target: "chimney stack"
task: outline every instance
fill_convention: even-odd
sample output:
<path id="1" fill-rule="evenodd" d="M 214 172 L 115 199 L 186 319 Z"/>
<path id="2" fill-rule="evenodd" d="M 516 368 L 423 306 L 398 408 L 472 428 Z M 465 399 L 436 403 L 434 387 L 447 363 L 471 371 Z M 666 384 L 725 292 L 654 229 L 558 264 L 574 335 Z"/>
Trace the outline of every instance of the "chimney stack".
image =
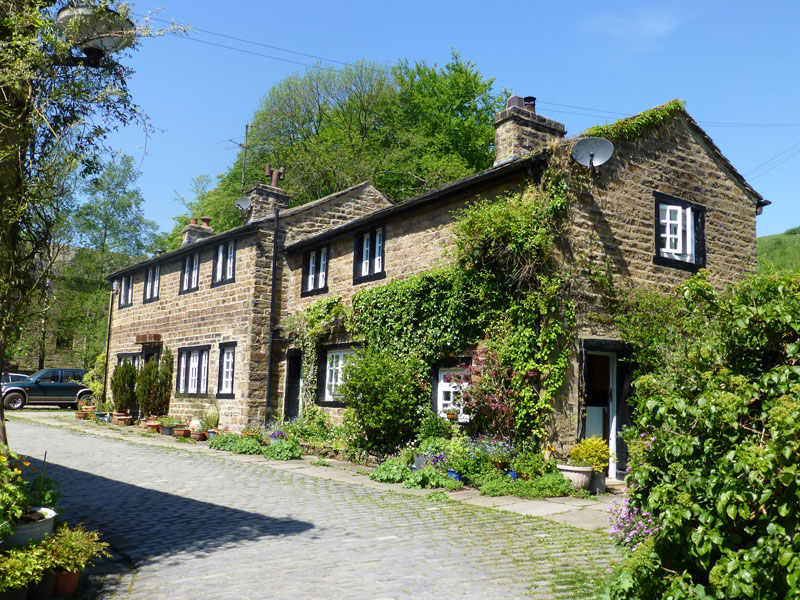
<path id="1" fill-rule="evenodd" d="M 183 234 L 181 248 L 216 234 L 210 226 L 211 217 L 201 217 L 202 225 L 197 225 L 197 218 L 191 218 L 189 223 L 183 228 L 182 233 Z"/>
<path id="2" fill-rule="evenodd" d="M 536 114 L 535 107 L 536 98 L 531 96 L 523 97 L 513 95 L 507 101 L 506 108 L 495 117 L 494 123 L 496 131 L 495 140 L 495 165 L 541 150 L 552 140 L 563 139 L 566 132 L 564 125 L 558 122 Z"/>
<path id="3" fill-rule="evenodd" d="M 250 207 L 247 212 L 246 223 L 273 217 L 275 205 L 281 208 L 288 208 L 289 204 L 289 195 L 283 190 L 277 186 L 279 180 L 285 179 L 285 168 L 273 169 L 270 164 L 265 164 L 265 174 L 270 179 L 271 185 L 260 183 L 255 184 L 248 189 L 247 193 L 251 202 Z"/>

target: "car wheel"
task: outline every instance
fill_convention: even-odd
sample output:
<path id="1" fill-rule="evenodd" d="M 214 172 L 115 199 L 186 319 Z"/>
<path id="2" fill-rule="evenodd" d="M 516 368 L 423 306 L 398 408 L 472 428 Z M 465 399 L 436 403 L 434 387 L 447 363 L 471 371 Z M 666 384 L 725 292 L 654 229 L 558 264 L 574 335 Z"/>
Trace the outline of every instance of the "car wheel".
<path id="1" fill-rule="evenodd" d="M 6 409 L 14 410 L 21 409 L 25 404 L 25 399 L 23 395 L 17 392 L 11 392 L 5 396 L 4 404 Z"/>

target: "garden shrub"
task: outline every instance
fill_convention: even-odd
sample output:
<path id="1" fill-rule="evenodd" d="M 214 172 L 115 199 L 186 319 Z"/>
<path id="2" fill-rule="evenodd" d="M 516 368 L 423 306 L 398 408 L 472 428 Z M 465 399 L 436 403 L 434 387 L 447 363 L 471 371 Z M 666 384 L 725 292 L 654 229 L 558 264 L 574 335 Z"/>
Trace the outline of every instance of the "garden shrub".
<path id="1" fill-rule="evenodd" d="M 159 362 L 158 374 L 159 380 L 159 391 L 158 404 L 154 409 L 156 415 L 165 415 L 169 414 L 170 399 L 172 392 L 172 387 L 174 368 L 174 356 L 169 348 L 166 346 Z"/>
<path id="2" fill-rule="evenodd" d="M 377 469 L 373 471 L 370 475 L 371 480 L 383 483 L 399 483 L 405 481 L 412 472 L 407 465 L 397 458 L 391 458 L 381 463 Z"/>
<path id="3" fill-rule="evenodd" d="M 128 412 L 132 410 L 136 407 L 136 393 L 135 388 L 137 375 L 137 371 L 133 364 L 126 362 L 121 363 L 116 366 L 110 382 L 112 391 L 114 404 L 117 411 L 122 412 Z"/>
<path id="4" fill-rule="evenodd" d="M 233 433 L 219 433 L 209 440 L 209 447 L 216 450 L 233 451 L 233 449 L 238 443 L 238 441 L 242 439 L 240 435 Z"/>
<path id="5" fill-rule="evenodd" d="M 575 495 L 575 488 L 566 480 L 562 474 L 557 471 L 544 474 L 529 480 L 518 479 L 512 484 L 510 492 L 514 495 L 525 498 L 535 498 L 558 497 Z"/>
<path id="6" fill-rule="evenodd" d="M 328 417 L 315 405 L 311 405 L 304 408 L 303 413 L 294 419 L 279 424 L 280 428 L 289 435 L 304 441 L 320 441 L 325 442 L 329 440 L 331 435 L 332 426 Z"/>
<path id="7" fill-rule="evenodd" d="M 136 382 L 136 397 L 139 407 L 141 416 L 159 415 L 160 395 L 161 389 L 158 364 L 153 357 L 138 371 Z"/>
<path id="8" fill-rule="evenodd" d="M 246 454 L 251 455 L 262 454 L 263 448 L 257 438 L 251 437 L 239 437 L 239 440 L 233 443 L 230 451 L 236 454 Z"/>
<path id="9" fill-rule="evenodd" d="M 518 454 L 511 462 L 511 468 L 518 474 L 520 478 L 527 478 L 531 479 L 548 473 L 557 472 L 556 464 L 554 460 L 546 461 L 542 453 L 529 449 Z"/>
<path id="10" fill-rule="evenodd" d="M 596 436 L 580 440 L 570 452 L 570 464 L 580 464 L 592 467 L 594 471 L 600 472 L 605 470 L 608 466 L 611 454 L 608 445 L 606 441 Z"/>
<path id="11" fill-rule="evenodd" d="M 434 437 L 443 438 L 450 438 L 452 434 L 452 424 L 448 419 L 441 417 L 430 411 L 422 420 L 416 434 L 417 440 L 421 440 Z"/>
<path id="12" fill-rule="evenodd" d="M 419 470 L 411 472 L 404 482 L 404 487 L 409 488 L 443 488 L 452 490 L 461 488 L 462 483 L 450 478 L 432 466 L 426 466 Z"/>
<path id="13" fill-rule="evenodd" d="M 93 368 L 83 375 L 82 383 L 91 391 L 92 398 L 96 403 L 101 401 L 103 396 L 106 371 L 106 365 L 105 354 L 104 352 L 97 355 L 94 362 Z"/>
<path id="14" fill-rule="evenodd" d="M 344 380 L 339 388 L 347 406 L 354 409 L 356 418 L 363 429 L 368 450 L 379 455 L 391 454 L 400 446 L 411 440 L 424 414 L 423 406 L 427 399 L 427 390 L 420 382 L 418 374 L 423 370 L 419 360 L 412 357 L 396 358 L 381 350 L 366 348 L 359 351 L 344 367 Z"/>
<path id="15" fill-rule="evenodd" d="M 293 438 L 284 439 L 276 438 L 271 441 L 270 445 L 265 447 L 263 451 L 264 457 L 269 460 L 295 460 L 301 458 L 302 454 L 301 448 L 299 442 Z"/>
<path id="16" fill-rule="evenodd" d="M 670 349 L 655 339 L 638 347 L 638 354 L 650 354 L 656 369 L 637 378 L 630 401 L 634 409 L 634 428 L 626 431 L 631 471 L 627 477 L 631 507 L 644 516 L 645 510 L 659 527 L 646 540 L 632 539 L 639 546 L 619 572 L 607 596 L 613 598 L 742 597 L 783 598 L 800 596 L 800 537 L 796 534 L 800 477 L 797 458 L 800 452 L 800 339 L 800 277 L 788 275 L 751 277 L 725 293 L 713 289 L 703 271 L 678 289 L 684 308 L 670 328 L 675 332 L 696 324 L 695 334 Z M 639 332 L 639 342 L 649 341 Z"/>

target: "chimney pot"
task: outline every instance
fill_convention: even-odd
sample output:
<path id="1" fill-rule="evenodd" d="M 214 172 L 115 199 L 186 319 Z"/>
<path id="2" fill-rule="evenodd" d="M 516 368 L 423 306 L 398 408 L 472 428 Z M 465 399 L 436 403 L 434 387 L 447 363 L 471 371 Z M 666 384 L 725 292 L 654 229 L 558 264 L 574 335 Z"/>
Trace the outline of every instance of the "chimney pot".
<path id="1" fill-rule="evenodd" d="M 523 99 L 524 103 L 524 108 L 532 112 L 536 112 L 535 106 L 536 102 L 536 98 L 532 96 L 527 96 Z"/>
<path id="2" fill-rule="evenodd" d="M 507 100 L 506 107 L 509 108 L 515 107 L 524 108 L 524 101 L 522 97 L 515 95 L 511 95 Z"/>
<path id="3" fill-rule="evenodd" d="M 190 217 L 190 221 L 189 223 L 193 225 L 197 225 L 197 218 L 192 217 L 191 219 Z"/>
<path id="4" fill-rule="evenodd" d="M 201 218 L 202 226 L 206 227 L 210 227 L 211 217 L 205 216 Z"/>

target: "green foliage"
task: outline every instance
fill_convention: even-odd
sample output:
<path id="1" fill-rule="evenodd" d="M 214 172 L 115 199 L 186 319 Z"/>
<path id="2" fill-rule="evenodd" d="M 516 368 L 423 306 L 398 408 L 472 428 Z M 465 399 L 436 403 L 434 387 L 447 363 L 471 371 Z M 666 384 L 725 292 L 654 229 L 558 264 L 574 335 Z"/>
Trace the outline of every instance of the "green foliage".
<path id="1" fill-rule="evenodd" d="M 422 420 L 416 434 L 417 441 L 435 437 L 442 438 L 450 438 L 453 432 L 452 425 L 448 419 L 440 417 L 431 411 Z"/>
<path id="2" fill-rule="evenodd" d="M 410 476 L 411 472 L 407 464 L 396 458 L 390 458 L 380 464 L 379 467 L 370 474 L 371 480 L 383 483 L 399 483 L 404 481 Z"/>
<path id="3" fill-rule="evenodd" d="M 800 554 L 796 520 L 800 483 L 796 460 L 800 450 L 800 378 L 798 332 L 800 328 L 800 277 L 789 275 L 753 276 L 724 293 L 712 288 L 703 272 L 678 288 L 686 310 L 674 327 L 679 330 L 699 321 L 704 327 L 663 359 L 657 370 L 638 377 L 631 402 L 634 407 L 634 428 L 626 431 L 631 471 L 627 478 L 631 506 L 650 513 L 660 528 L 651 538 L 647 559 L 627 566 L 611 590 L 620 598 L 714 597 L 796 597 L 800 591 Z M 638 355 L 653 351 L 645 346 L 636 350 Z"/>
<path id="4" fill-rule="evenodd" d="M 337 69 L 325 67 L 286 77 L 268 91 L 252 119 L 245 172 L 246 186 L 265 181 L 263 164 L 287 166 L 291 173 L 281 184 L 291 196 L 293 205 L 303 204 L 369 179 L 394 200 L 406 199 L 492 165 L 494 136 L 493 118 L 503 104 L 507 92 L 492 93 L 493 79 L 484 79 L 474 64 L 453 53 L 449 62 L 442 66 L 402 61 L 392 68 L 363 60 Z M 230 168 L 214 182 L 206 175 L 193 180 L 194 199 L 185 202 L 189 214 L 176 218 L 176 227 L 166 240 L 171 249 L 180 245 L 180 230 L 192 216 L 210 215 L 218 233 L 242 223 L 230 199 L 240 196 L 243 153 Z"/>
<path id="5" fill-rule="evenodd" d="M 457 269 L 436 269 L 402 280 L 395 280 L 385 285 L 367 288 L 358 291 L 353 298 L 354 322 L 367 345 L 382 348 L 385 352 L 399 357 L 410 355 L 416 355 L 429 366 L 448 354 L 462 350 L 467 345 L 476 341 L 482 323 L 481 314 L 468 299 L 468 293 Z"/>
<path id="6" fill-rule="evenodd" d="M 583 133 L 587 137 L 601 137 L 616 141 L 625 141 L 634 139 L 662 126 L 679 113 L 685 113 L 685 101 L 674 99 L 662 105 L 627 118 L 621 119 L 612 124 L 592 126 Z"/>
<path id="7" fill-rule="evenodd" d="M 170 348 L 166 346 L 159 362 L 158 376 L 159 380 L 159 390 L 158 405 L 155 414 L 164 415 L 169 414 L 170 399 L 172 392 L 174 365 L 174 356 Z M 218 410 L 217 412 L 217 422 L 218 420 Z"/>
<path id="8" fill-rule="evenodd" d="M 291 438 L 287 439 L 273 439 L 269 446 L 265 447 L 263 451 L 264 457 L 269 460 L 295 460 L 301 458 L 302 454 L 301 448 L 297 439 Z"/>
<path id="9" fill-rule="evenodd" d="M 425 371 L 421 362 L 412 355 L 399 359 L 379 349 L 366 348 L 357 351 L 354 357 L 344 366 L 344 380 L 339 389 L 348 407 L 354 409 L 356 417 L 364 431 L 367 449 L 378 454 L 391 454 L 401 445 L 411 440 L 423 417 L 428 391 L 419 374 Z"/>
<path id="10" fill-rule="evenodd" d="M 455 501 L 449 497 L 446 492 L 439 490 L 435 490 L 437 491 L 430 492 L 422 496 L 422 500 L 427 502 L 450 503 Z"/>
<path id="11" fill-rule="evenodd" d="M 522 478 L 527 478 L 532 479 L 548 473 L 552 473 L 557 471 L 554 460 L 546 461 L 542 453 L 530 449 L 519 453 L 511 462 L 511 468 Z"/>
<path id="12" fill-rule="evenodd" d="M 136 393 L 135 389 L 137 374 L 136 368 L 130 363 L 125 362 L 116 366 L 110 382 L 115 407 L 118 412 L 128 412 L 136 407 Z"/>
<path id="13" fill-rule="evenodd" d="M 426 488 L 435 488 L 456 489 L 460 488 L 462 484 L 448 477 L 432 466 L 426 466 L 421 469 L 411 472 L 404 482 L 404 487 L 413 489 Z"/>
<path id="14" fill-rule="evenodd" d="M 559 497 L 576 495 L 576 490 L 562 474 L 557 471 L 546 473 L 528 480 L 518 479 L 513 482 L 510 491 L 512 495 L 518 496 L 524 498 L 536 498 Z"/>
<path id="15" fill-rule="evenodd" d="M 311 404 L 304 409 L 303 413 L 296 418 L 290 421 L 286 421 L 280 424 L 280 428 L 289 436 L 293 436 L 305 441 L 328 441 L 331 435 L 332 427 L 330 420 L 317 405 Z"/>
<path id="16" fill-rule="evenodd" d="M 82 383 L 92 392 L 92 399 L 97 403 L 103 399 L 104 383 L 106 372 L 105 352 L 102 352 L 95 357 L 93 367 L 83 377 Z"/>
<path id="17" fill-rule="evenodd" d="M 762 274 L 785 272 L 797 272 L 800 268 L 800 227 L 796 227 L 779 234 L 757 238 L 758 272 Z"/>
<path id="18" fill-rule="evenodd" d="M 38 475 L 34 475 L 35 469 L 26 458 L 11 451 L 5 446 L 0 445 L 0 538 L 5 537 L 10 531 L 11 523 L 16 522 L 33 507 L 46 507 L 54 509 L 60 496 L 56 483 L 45 476 L 44 465 Z"/>
<path id="19" fill-rule="evenodd" d="M 61 524 L 52 535 L 45 540 L 43 546 L 48 559 L 48 570 L 61 570 L 71 572 L 81 572 L 88 566 L 93 566 L 92 559 L 99 556 L 108 557 L 112 556 L 107 552 L 108 544 L 100 541 L 100 533 L 96 531 L 87 531 L 81 523 L 71 528 L 65 524 Z"/>
<path id="20" fill-rule="evenodd" d="M 142 416 L 157 415 L 160 407 L 160 397 L 161 383 L 159 377 L 159 369 L 158 362 L 152 357 L 138 372 L 136 380 L 136 397 Z"/>
<path id="21" fill-rule="evenodd" d="M 240 441 L 242 439 L 240 435 L 233 433 L 219 433 L 209 440 L 209 447 L 216 450 L 233 451 Z"/>
<path id="22" fill-rule="evenodd" d="M 240 437 L 238 441 L 230 447 L 230 451 L 236 454 L 244 454 L 251 455 L 262 454 L 262 447 L 258 439 L 251 437 Z M 216 439 L 217 435 L 213 438 Z"/>
<path id="23" fill-rule="evenodd" d="M 44 549 L 39 545 L 31 544 L 23 548 L 12 548 L 0 553 L 0 592 L 24 589 L 40 580 L 46 568 L 46 558 Z"/>
<path id="24" fill-rule="evenodd" d="M 611 454 L 608 445 L 606 441 L 596 436 L 580 440 L 570 452 L 570 459 L 573 464 L 581 464 L 592 467 L 594 471 L 600 472 L 605 470 L 608 466 Z"/>

